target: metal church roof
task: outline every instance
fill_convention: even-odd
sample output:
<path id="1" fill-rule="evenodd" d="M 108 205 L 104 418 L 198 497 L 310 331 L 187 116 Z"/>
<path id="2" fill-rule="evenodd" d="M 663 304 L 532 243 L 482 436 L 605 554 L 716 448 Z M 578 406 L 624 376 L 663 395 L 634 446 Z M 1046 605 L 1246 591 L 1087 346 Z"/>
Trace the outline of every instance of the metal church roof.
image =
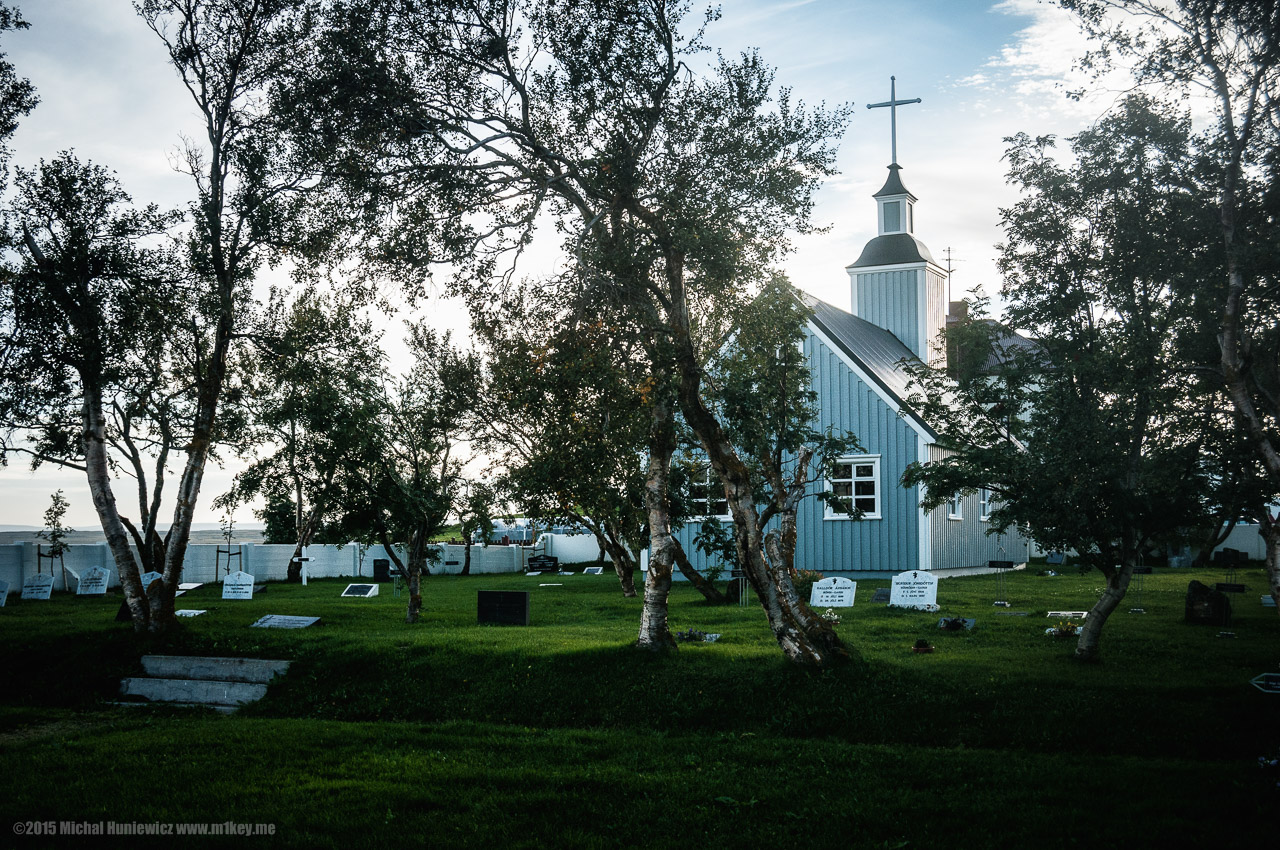
<path id="1" fill-rule="evenodd" d="M 867 243 L 858 259 L 846 268 L 854 268 L 911 263 L 925 261 L 937 264 L 928 248 L 919 240 L 909 233 L 896 233 L 878 236 Z"/>
<path id="2" fill-rule="evenodd" d="M 918 358 L 891 332 L 804 293 L 798 293 L 804 303 L 812 312 L 812 320 L 819 330 L 897 402 L 902 411 L 921 426 L 931 436 L 936 438 L 936 432 L 909 407 L 906 400 L 909 394 L 909 377 L 901 366 L 905 362 L 918 362 Z"/>
<path id="3" fill-rule="evenodd" d="M 896 195 L 907 195 L 913 200 L 919 200 L 902 184 L 900 176 L 901 166 L 895 163 L 888 166 L 890 173 L 883 187 L 871 197 L 877 198 Z"/>

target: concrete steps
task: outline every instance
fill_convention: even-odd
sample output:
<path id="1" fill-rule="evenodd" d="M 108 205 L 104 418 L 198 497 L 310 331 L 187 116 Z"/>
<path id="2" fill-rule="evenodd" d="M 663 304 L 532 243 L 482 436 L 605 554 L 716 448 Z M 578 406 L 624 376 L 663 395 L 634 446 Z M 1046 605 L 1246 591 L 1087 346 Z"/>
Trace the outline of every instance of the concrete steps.
<path id="1" fill-rule="evenodd" d="M 202 705 L 227 713 L 245 704 L 262 698 L 266 694 L 268 682 L 286 672 L 290 662 L 282 660 L 149 655 L 142 658 L 142 666 L 147 676 L 126 678 L 121 682 L 120 693 L 124 696 L 177 705 Z"/>

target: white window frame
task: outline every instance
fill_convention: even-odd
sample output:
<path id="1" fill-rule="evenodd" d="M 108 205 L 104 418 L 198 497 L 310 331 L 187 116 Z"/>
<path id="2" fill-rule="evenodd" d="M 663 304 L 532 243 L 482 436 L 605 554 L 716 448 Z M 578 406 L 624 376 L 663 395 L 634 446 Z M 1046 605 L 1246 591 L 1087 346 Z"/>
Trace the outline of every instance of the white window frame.
<path id="1" fill-rule="evenodd" d="M 979 519 L 982 522 L 990 522 L 992 500 L 992 494 L 990 489 L 985 487 L 980 489 L 980 496 Z"/>
<path id="2" fill-rule="evenodd" d="M 726 520 L 733 519 L 728 507 L 728 501 L 723 491 L 723 483 L 719 481 L 720 485 L 719 498 L 711 499 L 711 490 L 713 483 L 718 481 L 709 462 L 699 474 L 700 481 L 691 481 L 690 501 L 691 505 L 691 518 L 702 519 L 713 518 L 719 520 Z M 713 503 L 723 502 L 725 506 L 725 512 L 721 514 L 707 513 L 696 513 L 696 507 L 701 506 L 705 512 L 711 509 Z M 704 487 L 704 498 L 695 498 L 692 494 L 692 489 L 695 485 Z"/>
<path id="3" fill-rule="evenodd" d="M 871 475 L 860 477 L 855 474 L 848 479 L 825 480 L 824 485 L 828 493 L 833 491 L 833 483 L 846 482 L 853 484 L 859 481 L 869 481 L 874 483 L 874 490 L 875 512 L 864 512 L 861 519 L 866 520 L 881 520 L 883 515 L 883 491 L 881 483 L 881 454 L 857 455 L 841 457 L 835 460 L 836 464 L 850 464 L 852 474 L 857 472 L 852 467 L 859 465 L 872 465 Z M 850 520 L 855 518 L 853 514 L 835 510 L 831 505 L 826 504 L 824 516 L 824 520 Z M 850 498 L 858 498 L 855 493 Z M 867 498 L 864 494 L 861 498 Z"/>
<path id="4" fill-rule="evenodd" d="M 959 521 L 963 520 L 963 494 L 956 494 L 948 501 L 948 512 L 947 516 L 948 520 Z"/>

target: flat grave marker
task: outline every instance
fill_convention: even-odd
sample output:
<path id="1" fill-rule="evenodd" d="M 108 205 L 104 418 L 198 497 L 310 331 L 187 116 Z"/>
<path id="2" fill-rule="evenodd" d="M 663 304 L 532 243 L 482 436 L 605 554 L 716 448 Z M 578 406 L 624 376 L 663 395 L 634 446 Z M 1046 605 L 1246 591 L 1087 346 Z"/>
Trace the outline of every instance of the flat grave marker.
<path id="1" fill-rule="evenodd" d="M 181 617 L 195 617 L 207 613 L 206 609 L 175 609 L 175 615 Z"/>
<path id="2" fill-rule="evenodd" d="M 1065 554 L 1060 552 L 1050 552 L 1046 558 L 1046 564 L 1051 565 L 1064 565 L 1066 560 Z"/>
<path id="3" fill-rule="evenodd" d="M 872 599 L 872 603 L 889 603 L 891 596 L 890 588 L 880 588 L 875 591 Z"/>
<path id="4" fill-rule="evenodd" d="M 972 631 L 976 623 L 976 619 L 959 617 L 950 618 L 943 617 L 938 622 L 938 628 L 942 630 L 957 631 L 963 630 Z"/>
<path id="5" fill-rule="evenodd" d="M 377 584 L 349 584 L 341 595 L 342 597 L 361 598 L 371 598 L 377 596 L 379 588 Z"/>
<path id="6" fill-rule="evenodd" d="M 1275 608 L 1276 604 L 1275 600 L 1269 595 L 1264 595 L 1260 597 L 1262 606 L 1265 607 Z"/>
<path id="7" fill-rule="evenodd" d="M 1009 611 L 999 611 L 993 612 L 997 615 L 1005 616 L 1024 617 L 1029 616 L 1029 612 L 1023 611 Z"/>
<path id="8" fill-rule="evenodd" d="M 37 574 L 29 575 L 24 579 L 20 598 L 24 600 L 50 600 L 53 587 L 54 579 L 52 575 Z"/>
<path id="9" fill-rule="evenodd" d="M 0 580 L 0 607 L 4 607 L 7 601 L 10 589 L 10 583 L 6 581 Z"/>
<path id="10" fill-rule="evenodd" d="M 540 583 L 538 587 L 561 587 L 564 585 L 561 583 Z"/>
<path id="11" fill-rule="evenodd" d="M 222 600 L 252 600 L 255 589 L 255 576 L 241 571 L 228 574 L 223 580 Z"/>
<path id="12" fill-rule="evenodd" d="M 530 577 L 540 576 L 544 572 L 539 570 L 540 571 L 532 571 L 525 574 Z"/>
<path id="13" fill-rule="evenodd" d="M 1276 694 L 1280 694 L 1280 674 L 1274 673 L 1263 673 L 1250 681 L 1253 685 L 1265 693 Z"/>
<path id="14" fill-rule="evenodd" d="M 856 592 L 856 582 L 842 577 L 829 577 L 814 583 L 812 587 L 809 603 L 810 607 L 854 607 Z"/>
<path id="15" fill-rule="evenodd" d="M 938 579 L 928 571 L 904 571 L 894 576 L 892 582 L 890 605 L 905 608 L 915 608 L 921 610 L 936 610 L 936 603 Z"/>
<path id="16" fill-rule="evenodd" d="M 588 567 L 583 570 L 583 575 L 603 575 L 603 567 Z"/>
<path id="17" fill-rule="evenodd" d="M 280 615 L 266 615 L 251 625 L 251 627 L 266 628 L 299 629 L 308 627 L 320 621 L 319 617 L 292 616 Z"/>
<path id="18" fill-rule="evenodd" d="M 78 596 L 105 596 L 111 571 L 100 566 L 89 567 L 80 578 L 76 594 Z"/>
<path id="19" fill-rule="evenodd" d="M 1214 585 L 1214 590 L 1225 593 L 1241 593 L 1245 592 L 1247 588 L 1244 584 L 1236 583 L 1219 582 Z"/>
<path id="20" fill-rule="evenodd" d="M 530 622 L 530 593 L 526 591 L 477 591 L 477 621 L 482 624 L 487 623 L 495 624 L 528 626 Z"/>
<path id="21" fill-rule="evenodd" d="M 1087 618 L 1087 612 L 1081 611 L 1048 611 L 1046 617 L 1051 618 L 1055 617 L 1062 618 Z"/>
<path id="22" fill-rule="evenodd" d="M 183 591 L 183 592 L 197 589 L 203 586 L 203 583 L 193 582 L 179 583 L 179 590 Z"/>

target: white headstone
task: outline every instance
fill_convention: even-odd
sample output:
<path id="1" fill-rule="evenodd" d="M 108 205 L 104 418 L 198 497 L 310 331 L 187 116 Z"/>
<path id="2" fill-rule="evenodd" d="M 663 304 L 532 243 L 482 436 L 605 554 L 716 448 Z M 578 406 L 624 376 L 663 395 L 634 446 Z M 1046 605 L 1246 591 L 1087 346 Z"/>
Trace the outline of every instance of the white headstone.
<path id="1" fill-rule="evenodd" d="M 10 588 L 10 583 L 6 581 L 0 580 L 0 607 L 4 607 L 6 603 Z"/>
<path id="2" fill-rule="evenodd" d="M 889 604 L 892 606 L 925 610 L 937 610 L 937 593 L 938 577 L 926 571 L 907 571 L 896 575 L 892 579 L 890 600 Z"/>
<path id="3" fill-rule="evenodd" d="M 202 609 L 198 610 L 194 609 L 175 609 L 175 615 L 181 617 L 194 617 L 206 613 L 206 610 Z"/>
<path id="4" fill-rule="evenodd" d="M 373 584 L 349 584 L 341 595 L 343 597 L 372 598 L 378 595 L 379 585 L 375 583 Z"/>
<path id="5" fill-rule="evenodd" d="M 840 577 L 830 577 L 817 582 L 812 586 L 809 603 L 810 607 L 853 607 L 856 593 L 856 582 Z"/>
<path id="6" fill-rule="evenodd" d="M 253 598 L 255 576 L 242 571 L 237 571 L 226 576 L 223 580 L 222 600 L 249 600 Z"/>
<path id="7" fill-rule="evenodd" d="M 155 571 L 150 571 L 140 575 L 140 581 L 144 594 L 148 592 L 151 586 L 155 581 L 164 579 L 162 573 Z"/>
<path id="8" fill-rule="evenodd" d="M 320 617 L 289 616 L 281 615 L 267 615 L 254 622 L 251 627 L 294 629 L 305 628 L 319 621 Z"/>
<path id="9" fill-rule="evenodd" d="M 583 570 L 583 575 L 603 575 L 603 567 L 588 567 Z"/>
<path id="10" fill-rule="evenodd" d="M 95 566 L 90 568 L 81 576 L 77 590 L 77 596 L 102 596 L 106 593 L 111 571 L 100 566 Z"/>
<path id="11" fill-rule="evenodd" d="M 26 576 L 24 580 L 20 598 L 26 600 L 50 600 L 55 578 L 51 575 L 36 574 Z"/>

